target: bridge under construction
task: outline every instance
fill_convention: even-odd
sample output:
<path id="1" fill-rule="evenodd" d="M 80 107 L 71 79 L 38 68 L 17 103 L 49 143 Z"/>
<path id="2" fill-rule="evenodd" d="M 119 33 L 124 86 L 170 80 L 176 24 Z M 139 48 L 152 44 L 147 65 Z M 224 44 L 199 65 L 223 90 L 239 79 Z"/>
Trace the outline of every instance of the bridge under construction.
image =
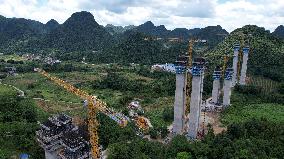
<path id="1" fill-rule="evenodd" d="M 192 49 L 193 43 L 190 43 L 188 54 L 178 57 L 175 64 L 176 72 L 176 86 L 174 108 L 174 114 L 173 131 L 174 135 L 177 134 L 182 134 L 186 135 L 190 140 L 198 138 L 203 137 L 204 133 L 205 116 L 204 114 L 202 118 L 202 112 L 211 111 L 221 111 L 232 104 L 230 101 L 232 88 L 237 84 L 242 85 L 246 85 L 246 77 L 247 65 L 249 50 L 249 46 L 242 46 L 241 52 L 239 43 L 235 45 L 233 50 L 233 63 L 231 68 L 228 63 L 229 54 L 226 54 L 224 57 L 223 67 L 216 67 L 213 74 L 213 82 L 212 97 L 208 100 L 202 100 L 204 74 L 206 66 L 206 62 L 204 58 L 192 58 Z M 240 67 L 240 61 L 242 61 L 242 67 Z M 199 126 L 203 124 L 203 127 Z"/>
<path id="2" fill-rule="evenodd" d="M 233 64 L 229 67 L 228 60 L 229 56 L 225 54 L 224 58 L 223 67 L 216 67 L 213 74 L 213 82 L 212 97 L 208 100 L 204 101 L 202 97 L 203 92 L 204 76 L 207 64 L 205 58 L 192 58 L 194 40 L 190 40 L 189 47 L 187 54 L 178 57 L 175 63 L 176 85 L 174 107 L 173 135 L 186 135 L 188 139 L 193 140 L 204 136 L 205 113 L 202 117 L 202 112 L 211 111 L 222 110 L 231 105 L 230 101 L 231 91 L 236 84 L 246 85 L 246 75 L 249 50 L 248 46 L 244 47 L 239 45 L 234 45 L 233 60 Z M 97 132 L 98 122 L 96 119 L 96 113 L 101 112 L 116 122 L 122 127 L 125 127 L 130 120 L 128 117 L 112 109 L 107 107 L 106 103 L 100 100 L 95 96 L 89 95 L 85 92 L 60 79 L 50 75 L 42 69 L 34 69 L 38 72 L 60 86 L 83 99 L 88 110 L 88 126 L 82 127 L 72 124 L 72 118 L 64 114 L 60 114 L 49 118 L 46 122 L 40 123 L 40 128 L 36 133 L 38 142 L 45 151 L 45 155 L 47 159 L 73 159 L 96 158 L 101 158 L 101 149 L 98 142 L 98 136 Z M 134 121 L 141 131 L 149 129 L 147 122 L 142 116 L 138 116 Z M 242 67 L 240 67 L 240 61 L 242 61 Z"/>

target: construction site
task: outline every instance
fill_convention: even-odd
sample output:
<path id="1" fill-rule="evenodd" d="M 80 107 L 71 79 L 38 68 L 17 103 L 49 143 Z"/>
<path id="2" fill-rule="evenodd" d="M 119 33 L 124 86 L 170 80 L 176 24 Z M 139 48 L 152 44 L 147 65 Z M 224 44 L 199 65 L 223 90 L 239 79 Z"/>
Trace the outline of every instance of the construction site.
<path id="1" fill-rule="evenodd" d="M 197 0 L 140 1 L 112 0 L 105 1 L 29 0 L 18 0 L 14 1 L 2 0 L 0 6 L 0 159 L 168 159 L 240 159 L 263 158 L 281 159 L 284 155 L 284 20 L 284 2 L 277 0 L 271 2 L 247 0 L 217 0 L 213 1 Z"/>
<path id="2" fill-rule="evenodd" d="M 199 57 L 193 58 L 193 50 L 194 40 L 189 41 L 189 48 L 187 53 L 178 57 L 174 65 L 169 65 L 175 69 L 176 81 L 176 85 L 174 101 L 173 105 L 174 109 L 174 117 L 172 126 L 169 130 L 168 138 L 178 135 L 185 135 L 188 140 L 195 140 L 202 139 L 206 133 L 208 124 L 213 124 L 210 118 L 213 114 L 220 112 L 230 106 L 231 90 L 235 85 L 246 85 L 246 76 L 249 47 L 235 44 L 232 59 L 233 63 L 229 64 L 230 52 L 224 56 L 223 66 L 217 66 L 214 71 L 213 78 L 212 97 L 203 100 L 203 94 L 204 76 L 207 64 L 205 58 Z M 49 117 L 47 121 L 40 123 L 40 129 L 36 132 L 37 140 L 45 152 L 46 159 L 73 159 L 96 158 L 106 158 L 102 147 L 99 143 L 98 132 L 97 132 L 99 123 L 96 118 L 97 112 L 103 113 L 123 128 L 130 122 L 134 122 L 139 129 L 140 136 L 147 132 L 152 125 L 150 121 L 146 117 L 136 114 L 135 110 L 142 111 L 138 101 L 131 102 L 129 106 L 131 115 L 129 117 L 108 107 L 106 103 L 96 97 L 89 94 L 60 79 L 49 74 L 41 69 L 37 68 L 34 70 L 69 92 L 81 98 L 84 102 L 84 106 L 87 108 L 88 118 L 84 124 L 79 125 L 74 123 L 72 118 L 65 114 L 60 114 Z"/>

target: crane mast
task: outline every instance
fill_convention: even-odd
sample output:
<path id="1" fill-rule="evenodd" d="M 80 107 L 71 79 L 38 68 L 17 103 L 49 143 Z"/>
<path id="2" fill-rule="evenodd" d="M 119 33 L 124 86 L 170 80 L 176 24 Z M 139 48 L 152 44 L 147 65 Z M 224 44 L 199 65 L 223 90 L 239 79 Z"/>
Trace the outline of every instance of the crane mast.
<path id="1" fill-rule="evenodd" d="M 95 96 L 91 96 L 86 92 L 77 88 L 76 88 L 72 85 L 56 77 L 52 76 L 45 71 L 41 69 L 37 68 L 33 69 L 38 72 L 42 75 L 46 77 L 69 92 L 74 94 L 78 96 L 82 99 L 86 100 L 87 104 L 88 112 L 88 131 L 90 136 L 90 140 L 91 148 L 92 158 L 96 159 L 100 158 L 100 154 L 99 147 L 98 139 L 99 139 L 97 130 L 98 130 L 99 123 L 96 118 L 96 115 L 98 111 L 108 116 L 117 122 L 121 127 L 125 127 L 126 126 L 128 122 L 128 118 L 125 116 L 119 113 L 117 113 L 107 107 L 106 103 L 100 100 Z"/>
<path id="2" fill-rule="evenodd" d="M 240 33 L 241 40 L 239 41 L 241 41 L 239 53 L 238 55 L 239 55 L 238 63 L 237 67 L 238 65 L 237 70 L 237 81 L 241 80 L 240 79 L 241 62 L 242 58 L 243 50 L 242 52 L 244 45 L 245 36 L 243 32 Z"/>
<path id="3" fill-rule="evenodd" d="M 225 70 L 226 70 L 227 64 L 229 57 L 228 59 L 228 54 L 224 55 L 222 70 L 222 80 L 224 78 Z"/>
<path id="4" fill-rule="evenodd" d="M 186 115 L 189 113 L 190 107 L 190 100 L 192 85 L 192 78 L 191 73 L 186 72 L 186 80 L 187 78 L 186 89 Z M 192 38 L 189 42 L 188 54 L 189 58 L 188 56 L 187 68 L 187 72 L 192 66 L 192 57 L 193 47 L 194 41 Z"/>

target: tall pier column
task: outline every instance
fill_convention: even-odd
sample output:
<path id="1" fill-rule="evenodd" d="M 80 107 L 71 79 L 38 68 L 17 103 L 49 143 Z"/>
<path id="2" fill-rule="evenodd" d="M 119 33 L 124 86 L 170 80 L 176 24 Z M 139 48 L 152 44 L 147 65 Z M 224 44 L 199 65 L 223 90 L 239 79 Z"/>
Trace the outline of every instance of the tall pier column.
<path id="1" fill-rule="evenodd" d="M 174 115 L 173 132 L 176 134 L 182 134 L 185 126 L 185 119 L 186 99 L 186 59 L 183 59 L 183 57 L 180 57 L 176 62 L 176 89 L 175 94 L 174 111 Z"/>
<path id="2" fill-rule="evenodd" d="M 239 45 L 235 45 L 234 47 L 234 51 L 233 64 L 233 70 L 232 81 L 232 85 L 230 86 L 234 87 L 237 82 L 237 77 L 238 65 L 238 61 L 239 47 L 240 49 Z"/>
<path id="3" fill-rule="evenodd" d="M 246 77 L 247 67 L 248 55 L 249 51 L 249 47 L 244 47 L 243 50 L 243 59 L 241 73 L 240 81 L 240 85 L 245 85 L 246 83 Z"/>
<path id="4" fill-rule="evenodd" d="M 217 67 L 214 72 L 213 75 L 213 82 L 212 97 L 212 103 L 216 104 L 217 103 L 218 103 L 220 89 L 220 85 L 221 71 L 219 67 Z"/>
<path id="5" fill-rule="evenodd" d="M 227 68 L 226 72 L 225 73 L 224 81 L 223 92 L 224 93 L 223 96 L 223 106 L 226 107 L 230 105 L 231 90 L 232 80 L 233 69 L 231 68 Z"/>
<path id="6" fill-rule="evenodd" d="M 202 65 L 206 62 L 204 61 L 201 63 L 197 63 L 197 65 L 193 66 L 192 71 L 192 89 L 190 103 L 190 110 L 188 126 L 188 137 L 192 139 L 195 139 L 197 136 L 198 131 L 200 114 L 201 110 L 202 98 L 203 82 L 204 74 L 203 75 L 204 69 L 204 65 Z"/>

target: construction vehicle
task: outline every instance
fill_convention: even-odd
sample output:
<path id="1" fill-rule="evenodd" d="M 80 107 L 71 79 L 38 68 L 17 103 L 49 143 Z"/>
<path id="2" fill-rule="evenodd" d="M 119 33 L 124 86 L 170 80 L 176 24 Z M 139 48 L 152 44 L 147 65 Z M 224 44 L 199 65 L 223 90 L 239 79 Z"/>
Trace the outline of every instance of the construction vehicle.
<path id="1" fill-rule="evenodd" d="M 134 120 L 136 124 L 136 126 L 140 129 L 145 132 L 149 130 L 149 125 L 146 119 L 144 118 L 146 117 L 141 116 L 137 116 Z"/>
<path id="2" fill-rule="evenodd" d="M 98 139 L 99 139 L 97 130 L 99 125 L 98 120 L 97 122 L 96 116 L 97 112 L 100 112 L 106 115 L 112 119 L 116 122 L 122 127 L 125 127 L 130 119 L 126 116 L 121 113 L 117 113 L 112 109 L 108 108 L 106 103 L 102 101 L 95 96 L 90 95 L 86 92 L 77 88 L 76 88 L 72 85 L 56 77 L 52 76 L 42 69 L 36 68 L 33 70 L 35 71 L 46 77 L 69 92 L 74 94 L 81 98 L 81 99 L 85 100 L 84 102 L 88 109 L 88 130 L 90 138 L 91 149 L 92 159 L 96 159 L 100 158 L 100 153 Z M 148 125 L 144 123 L 146 120 L 141 118 L 139 116 L 136 124 L 139 128 L 146 129 Z"/>

